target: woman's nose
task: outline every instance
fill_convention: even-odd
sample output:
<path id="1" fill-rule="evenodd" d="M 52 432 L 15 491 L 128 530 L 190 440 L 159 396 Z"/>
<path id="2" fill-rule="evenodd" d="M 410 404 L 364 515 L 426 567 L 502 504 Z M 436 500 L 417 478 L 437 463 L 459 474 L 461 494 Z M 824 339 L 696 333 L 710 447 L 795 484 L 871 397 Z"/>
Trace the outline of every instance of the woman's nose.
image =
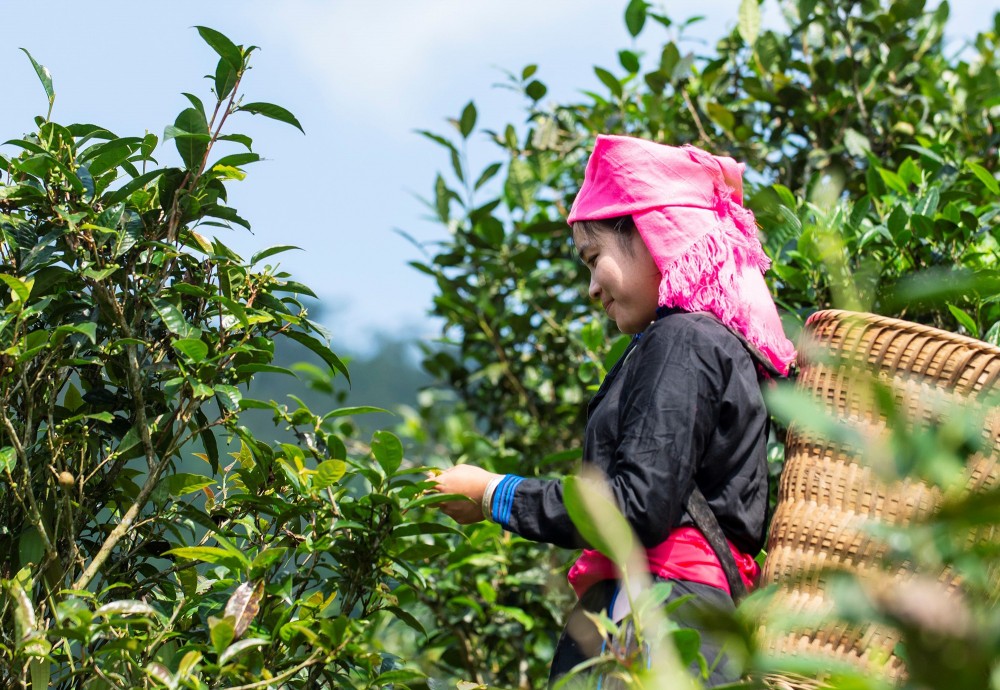
<path id="1" fill-rule="evenodd" d="M 590 298 L 594 300 L 599 300 L 601 295 L 601 287 L 592 274 L 590 277 L 590 281 L 588 291 Z"/>

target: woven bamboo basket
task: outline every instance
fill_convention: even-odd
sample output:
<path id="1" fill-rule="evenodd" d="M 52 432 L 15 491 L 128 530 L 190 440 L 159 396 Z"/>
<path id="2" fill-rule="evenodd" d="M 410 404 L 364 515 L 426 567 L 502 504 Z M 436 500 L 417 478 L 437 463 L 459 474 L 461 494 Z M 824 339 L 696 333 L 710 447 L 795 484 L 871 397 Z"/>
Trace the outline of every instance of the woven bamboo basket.
<path id="1" fill-rule="evenodd" d="M 851 432 L 832 439 L 792 423 L 788 433 L 777 508 L 771 525 L 762 582 L 776 585 L 775 606 L 794 617 L 828 613 L 832 608 L 827 590 L 831 572 L 843 569 L 857 574 L 876 592 L 930 579 L 942 597 L 959 596 L 962 584 L 951 570 L 924 574 L 908 563 L 887 566 L 888 545 L 876 536 L 873 524 L 903 525 L 930 514 L 940 504 L 941 490 L 914 479 L 888 479 L 885 464 L 892 464 L 887 420 L 871 391 L 873 379 L 890 391 L 897 407 L 916 429 L 939 423 L 950 414 L 984 419 L 984 448 L 968 460 L 963 477 L 966 491 L 985 491 L 1000 485 L 1000 408 L 995 397 L 1000 391 L 1000 348 L 966 337 L 895 319 L 842 311 L 822 311 L 809 318 L 800 348 L 798 388 L 807 391 Z M 893 652 L 900 635 L 892 628 L 873 624 L 860 627 L 827 620 L 817 627 L 777 628 L 764 620 L 761 631 L 766 648 L 777 654 L 823 658 L 897 681 L 906 677 L 905 665 Z M 773 687 L 804 688 L 816 685 L 780 679 L 771 683 Z M 993 533 L 972 535 L 976 539 L 996 539 Z"/>

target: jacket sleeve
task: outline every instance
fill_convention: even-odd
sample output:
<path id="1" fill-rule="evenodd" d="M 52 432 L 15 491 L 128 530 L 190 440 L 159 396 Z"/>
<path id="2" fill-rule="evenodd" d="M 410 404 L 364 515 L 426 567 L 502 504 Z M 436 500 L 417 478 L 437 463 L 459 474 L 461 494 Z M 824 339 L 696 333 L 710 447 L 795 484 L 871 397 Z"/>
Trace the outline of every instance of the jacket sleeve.
<path id="1" fill-rule="evenodd" d="M 646 332 L 632 357 L 638 358 L 621 372 L 625 377 L 619 407 L 619 439 L 612 458 L 584 458 L 600 467 L 606 467 L 611 490 L 619 507 L 646 548 L 662 543 L 679 522 L 698 462 L 702 456 L 718 414 L 719 394 L 728 364 L 721 352 L 710 343 L 695 347 L 690 329 L 654 328 Z M 558 480 L 525 479 L 516 486 L 502 526 L 529 539 L 571 548 L 587 546 L 569 519 L 562 499 L 562 483 Z"/>

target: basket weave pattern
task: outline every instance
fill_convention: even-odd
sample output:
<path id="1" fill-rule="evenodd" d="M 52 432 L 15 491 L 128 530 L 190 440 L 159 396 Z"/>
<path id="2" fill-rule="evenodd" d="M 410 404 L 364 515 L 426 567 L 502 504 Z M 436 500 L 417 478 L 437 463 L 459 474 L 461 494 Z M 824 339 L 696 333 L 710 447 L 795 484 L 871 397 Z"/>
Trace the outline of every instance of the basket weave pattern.
<path id="1" fill-rule="evenodd" d="M 940 423 L 945 410 L 984 416 L 985 450 L 971 457 L 966 468 L 966 491 L 985 491 L 1000 485 L 1000 411 L 993 396 L 1000 391 L 1000 349 L 973 339 L 890 318 L 839 311 L 823 311 L 809 318 L 800 351 L 801 372 L 796 386 L 811 393 L 827 412 L 843 422 L 838 433 L 822 434 L 792 425 L 788 433 L 777 508 L 772 522 L 761 583 L 778 585 L 777 603 L 792 614 L 822 614 L 831 609 L 825 588 L 829 569 L 849 570 L 874 583 L 900 582 L 916 574 L 908 562 L 887 571 L 884 559 L 890 548 L 872 532 L 872 524 L 903 525 L 931 513 L 940 502 L 940 491 L 916 479 L 886 480 L 894 458 L 889 450 L 890 425 L 872 392 L 872 379 L 885 386 L 914 430 Z M 790 632 L 767 631 L 766 622 L 762 629 L 764 641 L 773 652 L 825 657 L 899 680 L 906 674 L 903 662 L 892 654 L 900 636 L 892 628 L 870 625 L 859 628 L 834 622 Z M 939 581 L 942 592 L 953 592 L 961 585 L 953 572 L 920 573 Z"/>

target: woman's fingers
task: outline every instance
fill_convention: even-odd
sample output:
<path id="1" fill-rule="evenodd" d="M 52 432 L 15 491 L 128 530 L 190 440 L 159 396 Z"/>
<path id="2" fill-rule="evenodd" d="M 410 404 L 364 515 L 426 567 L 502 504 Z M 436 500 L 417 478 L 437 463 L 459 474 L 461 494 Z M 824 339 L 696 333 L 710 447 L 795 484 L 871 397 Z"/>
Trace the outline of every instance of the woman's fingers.
<path id="1" fill-rule="evenodd" d="M 439 504 L 440 509 L 447 515 L 461 524 L 469 524 L 483 520 L 481 503 L 486 486 L 496 475 L 473 465 L 461 464 L 435 474 L 429 474 L 428 479 L 434 481 L 434 490 L 440 493 L 464 495 L 467 500 L 459 500 L 449 501 Z"/>
<path id="2" fill-rule="evenodd" d="M 440 504 L 443 512 L 460 524 L 470 524 L 483 520 L 483 516 L 479 505 L 469 499 L 468 501 L 453 501 Z"/>

